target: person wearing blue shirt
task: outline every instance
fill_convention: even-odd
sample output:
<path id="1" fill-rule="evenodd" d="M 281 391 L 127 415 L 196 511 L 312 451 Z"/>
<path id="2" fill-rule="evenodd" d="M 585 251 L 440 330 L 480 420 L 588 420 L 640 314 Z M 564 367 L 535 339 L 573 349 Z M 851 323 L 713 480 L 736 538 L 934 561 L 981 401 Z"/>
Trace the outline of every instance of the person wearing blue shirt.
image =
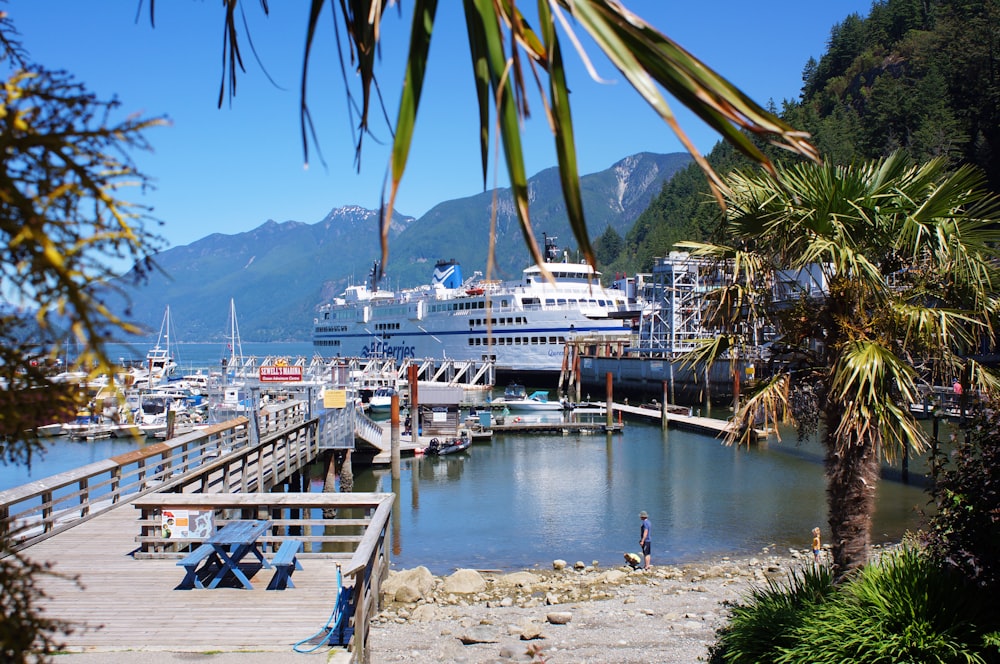
<path id="1" fill-rule="evenodd" d="M 648 515 L 646 511 L 641 511 L 639 515 L 641 522 L 639 543 L 644 557 L 645 569 L 650 569 L 651 551 L 650 523 L 648 519 Z"/>

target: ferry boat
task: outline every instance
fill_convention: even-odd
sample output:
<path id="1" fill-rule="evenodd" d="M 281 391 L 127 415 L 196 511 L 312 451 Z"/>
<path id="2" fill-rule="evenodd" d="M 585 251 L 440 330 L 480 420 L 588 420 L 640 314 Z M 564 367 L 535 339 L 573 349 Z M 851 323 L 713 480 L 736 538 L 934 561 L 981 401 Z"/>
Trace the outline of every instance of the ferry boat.
<path id="1" fill-rule="evenodd" d="M 526 268 L 520 280 L 508 282 L 484 280 L 478 271 L 466 281 L 456 260 L 439 261 L 435 267 L 431 284 L 397 292 L 379 288 L 374 268 L 370 282 L 349 287 L 341 296 L 321 306 L 314 322 L 313 347 L 324 357 L 389 357 L 401 361 L 410 358 L 444 358 L 458 360 L 493 361 L 498 372 L 529 373 L 559 371 L 562 367 L 565 342 L 579 335 L 620 335 L 631 330 L 631 319 L 625 291 L 600 286 L 600 275 L 589 264 L 568 262 L 560 253 L 553 237 L 544 237 L 544 264 Z M 554 284 L 544 277 L 543 268 L 553 276 Z"/>

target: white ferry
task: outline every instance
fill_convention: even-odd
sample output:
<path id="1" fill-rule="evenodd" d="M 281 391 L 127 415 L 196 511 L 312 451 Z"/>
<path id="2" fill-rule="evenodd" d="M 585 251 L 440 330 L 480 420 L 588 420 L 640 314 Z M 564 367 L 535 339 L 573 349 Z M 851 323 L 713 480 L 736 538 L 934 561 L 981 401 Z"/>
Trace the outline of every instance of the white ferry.
<path id="1" fill-rule="evenodd" d="M 399 361 L 409 358 L 443 358 L 459 360 L 493 360 L 499 372 L 538 372 L 559 371 L 562 366 L 565 340 L 581 335 L 620 335 L 628 332 L 632 324 L 625 292 L 601 287 L 598 274 L 589 264 L 561 261 L 555 238 L 544 237 L 544 268 L 554 277 L 554 283 L 547 280 L 538 264 L 525 269 L 520 281 L 504 282 L 483 280 L 479 272 L 464 281 L 459 264 L 453 260 L 437 262 L 431 284 L 398 292 L 379 289 L 373 275 L 370 283 L 349 287 L 342 295 L 323 305 L 315 321 L 313 344 L 318 353 L 326 357 L 391 357 Z"/>

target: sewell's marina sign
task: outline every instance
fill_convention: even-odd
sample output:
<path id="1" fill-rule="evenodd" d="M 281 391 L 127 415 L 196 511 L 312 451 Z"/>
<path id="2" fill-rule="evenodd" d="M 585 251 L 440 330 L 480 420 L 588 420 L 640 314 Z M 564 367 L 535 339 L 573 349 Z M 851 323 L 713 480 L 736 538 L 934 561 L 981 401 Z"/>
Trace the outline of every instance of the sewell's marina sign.
<path id="1" fill-rule="evenodd" d="M 259 380 L 262 382 L 300 382 L 303 378 L 303 366 L 298 366 L 276 365 L 274 366 L 261 366 L 259 369 Z"/>

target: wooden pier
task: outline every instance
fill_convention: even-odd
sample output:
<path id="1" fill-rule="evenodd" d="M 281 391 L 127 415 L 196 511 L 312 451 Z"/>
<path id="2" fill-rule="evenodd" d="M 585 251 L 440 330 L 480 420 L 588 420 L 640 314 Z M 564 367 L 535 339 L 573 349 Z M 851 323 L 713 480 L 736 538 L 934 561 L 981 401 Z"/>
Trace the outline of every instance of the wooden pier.
<path id="1" fill-rule="evenodd" d="M 304 467 L 320 452 L 317 420 L 308 418 L 302 403 L 293 403 L 284 411 L 259 418 L 254 428 L 244 417 L 18 487 L 0 492 L 0 525 L 22 556 L 42 565 L 51 564 L 51 574 L 36 574 L 35 583 L 46 595 L 37 601 L 46 617 L 71 624 L 73 632 L 58 637 L 68 652 L 135 651 L 179 651 L 203 653 L 221 650 L 290 653 L 296 644 L 316 636 L 306 647 L 324 639 L 318 633 L 330 617 L 338 600 L 338 579 L 352 591 L 354 636 L 345 647 L 321 646 L 325 662 L 366 662 L 369 618 L 379 610 L 381 584 L 389 568 L 388 532 L 393 494 L 345 493 L 301 493 L 287 490 Z M 181 540 L 163 531 L 166 509 L 207 513 L 218 528 L 233 520 L 265 520 L 268 529 L 254 543 L 268 560 L 285 541 L 299 541 L 301 568 L 293 572 L 294 587 L 267 591 L 273 572 L 256 561 L 239 565 L 253 587 L 179 590 L 186 572 L 176 563 L 205 538 L 198 534 Z"/>

